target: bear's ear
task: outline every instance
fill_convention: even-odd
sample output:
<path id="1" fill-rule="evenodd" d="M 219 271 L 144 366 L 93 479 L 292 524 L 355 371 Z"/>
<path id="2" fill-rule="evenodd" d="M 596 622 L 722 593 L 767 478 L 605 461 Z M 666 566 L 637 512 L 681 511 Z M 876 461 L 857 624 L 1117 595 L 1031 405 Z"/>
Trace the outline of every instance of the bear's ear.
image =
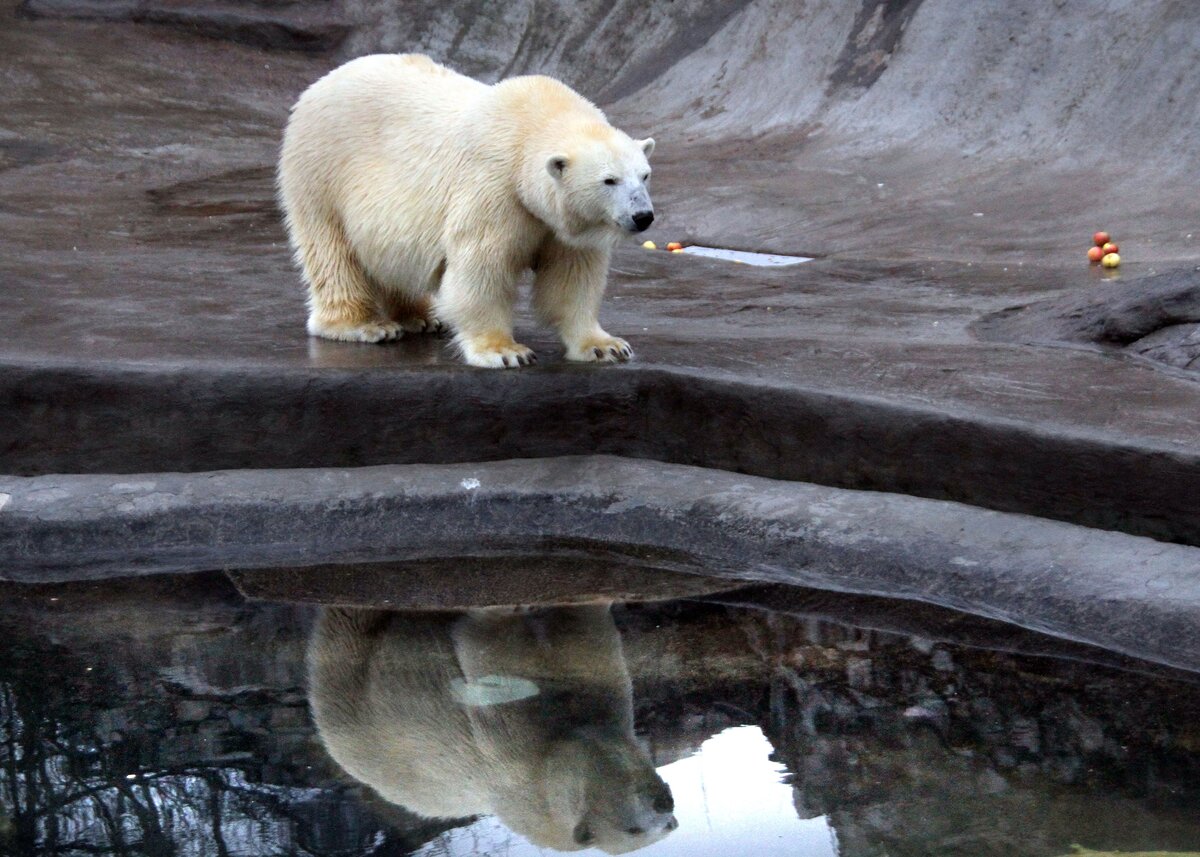
<path id="1" fill-rule="evenodd" d="M 638 142 L 645 156 L 649 157 L 655 149 L 655 140 L 652 138 L 647 138 Z"/>
<path id="2" fill-rule="evenodd" d="M 556 180 L 561 180 L 563 177 L 568 164 L 568 158 L 564 155 L 554 155 L 547 160 L 546 167 L 548 173 Z"/>

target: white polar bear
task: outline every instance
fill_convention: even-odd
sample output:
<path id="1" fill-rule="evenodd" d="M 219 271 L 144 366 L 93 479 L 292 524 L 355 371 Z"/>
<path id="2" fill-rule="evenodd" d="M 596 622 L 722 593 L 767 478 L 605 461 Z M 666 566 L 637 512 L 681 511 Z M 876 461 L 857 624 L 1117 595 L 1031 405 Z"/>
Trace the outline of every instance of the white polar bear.
<path id="1" fill-rule="evenodd" d="M 320 618 L 309 647 L 309 700 L 320 738 L 332 757 L 345 771 L 392 802 L 431 819 L 491 815 L 538 846 L 564 851 L 597 846 L 615 855 L 646 846 L 677 828 L 672 795 L 633 734 L 632 691 L 618 633 L 606 604 L 526 611 L 483 610 L 466 613 L 399 613 L 354 609 L 327 609 Z"/>
<path id="2" fill-rule="evenodd" d="M 378 342 L 399 338 L 403 331 L 437 330 L 443 320 L 450 324 L 464 359 L 475 366 L 506 367 L 533 363 L 535 353 L 512 339 L 512 316 L 518 278 L 526 269 L 534 269 L 533 306 L 540 320 L 558 328 L 569 360 L 613 362 L 631 357 L 629 343 L 604 331 L 597 321 L 613 246 L 620 235 L 645 230 L 654 218 L 647 186 L 653 139 L 636 141 L 610 125 L 599 109 L 559 81 L 540 76 L 517 77 L 489 86 L 458 74 L 421 55 L 373 55 L 350 61 L 309 86 L 293 108 L 284 136 L 278 172 L 279 195 L 294 252 L 308 282 L 309 333 L 336 340 Z"/>

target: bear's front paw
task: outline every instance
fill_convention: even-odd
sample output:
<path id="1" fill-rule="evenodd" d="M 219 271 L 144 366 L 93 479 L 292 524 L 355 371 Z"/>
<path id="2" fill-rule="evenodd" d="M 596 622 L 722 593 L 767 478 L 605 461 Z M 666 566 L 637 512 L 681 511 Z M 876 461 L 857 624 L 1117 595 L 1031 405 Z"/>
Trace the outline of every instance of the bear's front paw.
<path id="1" fill-rule="evenodd" d="M 459 344 L 463 357 L 469 365 L 486 368 L 510 368 L 531 365 L 537 361 L 536 355 L 531 349 L 514 341 L 509 336 L 494 335 L 478 337 L 465 337 L 460 339 Z"/>
<path id="2" fill-rule="evenodd" d="M 584 362 L 623 362 L 629 360 L 632 356 L 633 352 L 628 342 L 621 338 L 605 335 L 600 337 L 591 337 L 576 343 L 568 345 L 566 357 L 569 361 Z"/>

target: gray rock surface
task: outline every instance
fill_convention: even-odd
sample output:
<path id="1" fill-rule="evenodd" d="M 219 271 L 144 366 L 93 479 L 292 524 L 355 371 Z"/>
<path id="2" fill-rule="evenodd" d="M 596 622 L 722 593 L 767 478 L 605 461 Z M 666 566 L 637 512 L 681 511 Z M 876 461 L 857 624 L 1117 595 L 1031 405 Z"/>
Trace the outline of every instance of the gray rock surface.
<path id="1" fill-rule="evenodd" d="M 743 580 L 776 582 L 928 602 L 1183 668 L 1200 669 L 1200 549 L 954 504 L 874 492 L 855 492 L 670 465 L 599 457 L 463 465 L 110 476 L 58 476 L 0 479 L 0 489 L 13 499 L 0 515 L 0 573 L 8 580 L 62 580 L 177 571 L 456 556 L 507 556 L 568 550 L 586 556 L 590 548 L 618 563 Z"/>
<path id="2" fill-rule="evenodd" d="M 974 331 L 987 340 L 1039 344 L 1078 343 L 1123 350 L 1181 369 L 1200 369 L 1200 267 L 1193 270 L 1183 269 L 1141 279 L 1133 283 L 1107 284 L 1088 291 L 1009 308 L 987 316 L 974 325 Z"/>
<path id="3" fill-rule="evenodd" d="M 192 35 L 238 43 L 270 50 L 286 50 L 321 53 L 336 49 L 344 40 L 348 31 L 331 3 L 325 0 L 185 0 L 24 0 L 19 8 L 22 14 L 35 19 L 46 18 L 158 25 Z"/>
<path id="4" fill-rule="evenodd" d="M 1196 317 L 1154 303 L 1165 292 L 1195 302 L 1187 278 L 1200 260 L 1200 202 L 1193 183 L 1199 153 L 1200 7 L 1180 0 L 1013 1 L 999 14 L 951 0 L 700 3 L 420 3 L 397 6 L 365 0 L 326 3 L 4 0 L 0 15 L 0 470 L 10 474 L 150 472 L 375 465 L 606 453 L 967 503 L 1200 545 L 1200 386 L 1192 373 Z M 274 207 L 270 177 L 287 108 L 310 82 L 351 55 L 377 49 L 423 49 L 487 80 L 523 71 L 556 73 L 604 105 L 618 124 L 656 137 L 654 238 L 817 255 L 818 261 L 773 272 L 623 247 L 616 256 L 604 323 L 638 350 L 635 365 L 597 369 L 563 365 L 559 348 L 522 313 L 518 333 L 546 356 L 537 370 L 498 375 L 464 370 L 438 341 L 415 338 L 381 348 L 310 341 L 303 332 L 302 294 Z M 1059 328 L 980 339 L 979 318 L 1047 300 L 1098 319 L 1131 318 L 1125 348 L 1057 347 Z M 1081 255 L 1097 228 L 1112 230 L 1127 261 L 1115 274 L 1088 268 Z M 125 539 L 137 544 L 145 535 L 112 505 L 97 509 Z M 44 555 L 11 553 L 20 563 L 71 556 L 67 541 Z M 1071 529 L 1098 544 L 1109 534 Z M 113 568 L 128 544 L 111 543 Z"/>

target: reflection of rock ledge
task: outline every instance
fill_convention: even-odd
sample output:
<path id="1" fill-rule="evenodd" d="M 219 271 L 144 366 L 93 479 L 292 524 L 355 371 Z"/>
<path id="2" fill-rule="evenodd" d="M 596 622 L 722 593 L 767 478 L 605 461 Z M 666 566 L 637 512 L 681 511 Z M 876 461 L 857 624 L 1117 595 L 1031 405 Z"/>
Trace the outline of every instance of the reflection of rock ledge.
<path id="1" fill-rule="evenodd" d="M 222 567 L 241 568 L 458 556 L 528 556 L 531 543 L 550 555 L 567 543 L 572 551 L 621 549 L 622 563 L 736 579 L 780 582 L 934 603 L 1189 669 L 1200 667 L 1200 549 L 945 502 L 874 492 L 860 492 L 617 458 L 593 457 L 451 465 L 123 476 L 0 477 L 0 490 L 13 496 L 0 519 L 0 570 L 11 580 L 81 579 Z"/>
<path id="2" fill-rule="evenodd" d="M 569 544 L 547 545 L 550 554 L 516 555 L 488 558 L 473 556 L 428 559 L 409 562 L 364 563 L 229 571 L 242 594 L 258 600 L 304 602 L 341 606 L 431 610 L 520 605 L 573 605 L 598 601 L 643 602 L 703 596 L 737 587 L 734 582 L 638 565 L 636 556 L 627 561 L 620 550 L 599 550 L 596 545 L 580 544 L 574 551 Z"/>

